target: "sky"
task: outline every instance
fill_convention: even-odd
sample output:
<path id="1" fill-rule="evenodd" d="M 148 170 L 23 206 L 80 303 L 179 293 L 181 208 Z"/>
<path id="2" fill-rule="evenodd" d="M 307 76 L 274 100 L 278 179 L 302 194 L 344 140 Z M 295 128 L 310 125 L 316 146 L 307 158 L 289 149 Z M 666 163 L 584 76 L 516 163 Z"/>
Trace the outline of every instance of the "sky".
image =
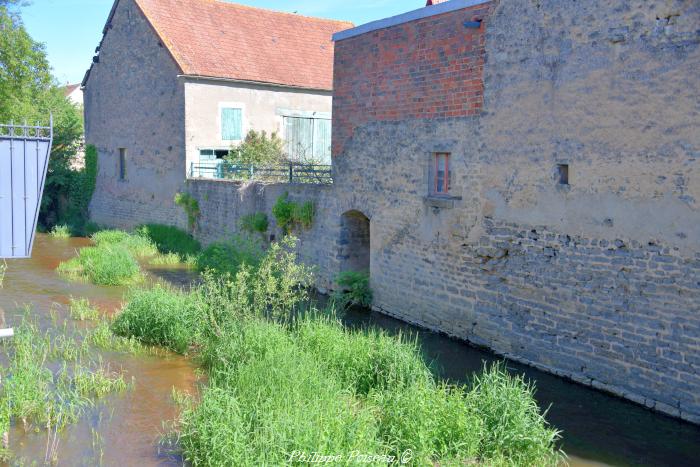
<path id="1" fill-rule="evenodd" d="M 95 49 L 100 42 L 102 30 L 114 0 L 32 0 L 32 4 L 22 10 L 22 16 L 27 30 L 34 39 L 44 43 L 56 78 L 62 83 L 79 83 L 91 62 Z M 303 15 L 348 20 L 358 25 L 409 11 L 425 6 L 425 0 L 237 0 L 236 3 L 288 12 L 296 12 Z"/>

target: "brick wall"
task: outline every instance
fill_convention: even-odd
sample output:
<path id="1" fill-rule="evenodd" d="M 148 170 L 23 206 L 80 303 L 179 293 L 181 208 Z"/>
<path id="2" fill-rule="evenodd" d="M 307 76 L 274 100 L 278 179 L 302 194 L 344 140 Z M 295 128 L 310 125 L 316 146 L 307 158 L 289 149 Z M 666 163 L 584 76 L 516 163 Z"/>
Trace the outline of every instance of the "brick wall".
<path id="1" fill-rule="evenodd" d="M 485 50 L 485 27 L 467 28 L 464 23 L 487 18 L 492 6 L 491 2 L 477 6 L 419 20 L 340 41 L 336 44 L 333 111 L 334 115 L 333 134 L 333 155 L 340 155 L 346 140 L 353 135 L 354 128 L 370 121 L 396 121 L 412 118 L 449 118 L 476 115 L 483 106 L 483 73 Z"/>

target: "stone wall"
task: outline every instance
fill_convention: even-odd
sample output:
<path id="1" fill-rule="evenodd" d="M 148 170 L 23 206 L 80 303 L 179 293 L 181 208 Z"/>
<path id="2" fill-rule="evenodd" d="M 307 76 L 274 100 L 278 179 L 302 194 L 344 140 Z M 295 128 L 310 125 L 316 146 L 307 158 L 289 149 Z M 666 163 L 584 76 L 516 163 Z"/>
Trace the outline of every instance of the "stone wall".
<path id="1" fill-rule="evenodd" d="M 95 145 L 98 150 L 98 171 L 96 189 L 90 207 L 91 218 L 100 224 L 130 228 L 139 223 L 152 222 L 186 226 L 186 219 L 182 210 L 173 203 L 174 194 L 183 187 L 185 175 L 184 101 L 184 84 L 178 81 L 179 69 L 133 0 L 120 0 L 101 46 L 98 63 L 93 65 L 84 93 L 85 104 L 86 143 Z M 126 148 L 126 180 L 119 180 L 119 148 Z"/>
<path id="2" fill-rule="evenodd" d="M 405 31 L 416 31 L 419 24 L 401 25 L 340 41 L 336 47 L 336 82 L 346 91 L 334 103 L 334 159 L 336 182 L 327 217 L 337 219 L 348 210 L 359 210 L 371 219 L 371 279 L 377 308 L 395 316 L 481 344 L 510 357 L 623 396 L 669 414 L 700 422 L 700 188 L 698 161 L 700 157 L 700 77 L 700 4 L 692 0 L 627 2 L 556 0 L 514 0 L 488 4 L 490 14 L 484 16 L 483 108 L 478 114 L 436 119 L 403 110 L 404 100 L 399 98 L 392 114 L 391 99 L 377 103 L 388 91 L 386 77 L 422 72 L 421 50 L 431 50 L 432 56 L 449 56 L 454 46 L 442 41 L 442 31 L 430 30 L 455 15 L 454 26 L 474 15 L 467 9 L 422 21 L 420 40 Z M 450 152 L 452 186 L 449 198 L 434 199 L 430 194 L 430 165 L 436 152 Z M 350 98 L 355 108 L 369 110 L 361 120 L 341 115 Z M 414 81 L 392 81 L 396 95 L 415 92 Z M 559 184 L 559 164 L 569 165 L 569 184 Z M 474 32 L 462 27 L 454 42 L 469 42 Z M 384 59 L 396 42 L 402 45 L 391 62 Z M 367 54 L 355 54 L 353 44 L 361 44 Z M 476 93 L 462 96 L 464 109 Z M 463 80 L 474 81 L 468 71 Z"/>

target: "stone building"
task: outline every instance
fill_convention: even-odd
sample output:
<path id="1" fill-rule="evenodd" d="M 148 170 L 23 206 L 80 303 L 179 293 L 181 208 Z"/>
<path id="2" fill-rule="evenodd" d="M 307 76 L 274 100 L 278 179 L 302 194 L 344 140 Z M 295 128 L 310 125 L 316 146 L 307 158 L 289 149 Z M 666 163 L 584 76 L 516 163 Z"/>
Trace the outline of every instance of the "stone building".
<path id="1" fill-rule="evenodd" d="M 490 348 L 499 353 L 684 419 L 700 423 L 700 36 L 700 3 L 693 0 L 610 1 L 606 0 L 451 0 L 336 34 L 333 121 L 333 186 L 246 185 L 204 180 L 188 180 L 188 190 L 199 199 L 202 210 L 200 237 L 210 242 L 236 230 L 239 216 L 256 211 L 269 211 L 277 196 L 286 191 L 297 200 L 316 200 L 317 212 L 313 228 L 299 233 L 301 258 L 317 267 L 320 288 L 331 288 L 338 271 L 368 268 L 377 310 Z"/>
<path id="2" fill-rule="evenodd" d="M 210 171 L 250 130 L 276 132 L 285 139 L 290 156 L 311 155 L 316 159 L 330 159 L 330 131 L 333 49 L 332 34 L 353 26 L 349 23 L 276 12 L 212 0 L 115 0 L 96 54 L 83 82 L 85 113 L 86 141 L 99 149 L 99 170 L 96 190 L 91 206 L 91 217 L 98 223 L 130 227 L 143 222 L 161 222 L 185 225 L 184 215 L 173 203 L 174 194 L 182 189 L 187 175 L 203 166 Z"/>

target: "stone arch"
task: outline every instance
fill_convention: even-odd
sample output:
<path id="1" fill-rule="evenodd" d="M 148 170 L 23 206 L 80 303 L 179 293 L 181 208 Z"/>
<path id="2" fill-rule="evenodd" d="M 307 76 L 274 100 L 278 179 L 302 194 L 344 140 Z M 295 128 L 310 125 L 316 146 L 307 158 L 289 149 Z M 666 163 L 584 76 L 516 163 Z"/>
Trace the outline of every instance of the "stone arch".
<path id="1" fill-rule="evenodd" d="M 338 243 L 339 248 L 338 257 L 340 261 L 340 271 L 343 272 L 347 271 L 370 272 L 370 220 L 365 214 L 357 210 L 350 210 L 341 215 L 341 222 L 340 237 Z"/>

